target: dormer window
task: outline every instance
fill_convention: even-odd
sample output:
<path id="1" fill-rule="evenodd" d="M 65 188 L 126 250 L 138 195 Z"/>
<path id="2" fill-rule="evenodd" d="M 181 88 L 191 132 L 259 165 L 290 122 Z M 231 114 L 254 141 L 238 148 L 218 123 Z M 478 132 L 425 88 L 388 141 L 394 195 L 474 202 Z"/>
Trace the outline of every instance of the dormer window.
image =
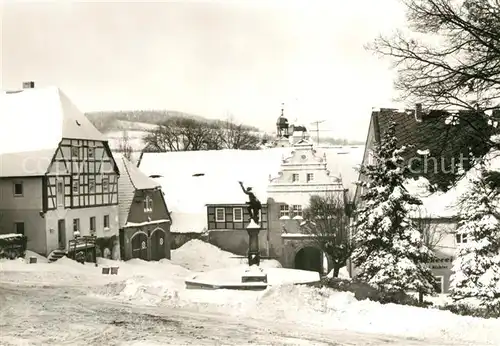
<path id="1" fill-rule="evenodd" d="M 144 212 L 149 213 L 151 213 L 153 210 L 153 201 L 151 197 L 150 196 L 146 196 L 144 200 Z"/>

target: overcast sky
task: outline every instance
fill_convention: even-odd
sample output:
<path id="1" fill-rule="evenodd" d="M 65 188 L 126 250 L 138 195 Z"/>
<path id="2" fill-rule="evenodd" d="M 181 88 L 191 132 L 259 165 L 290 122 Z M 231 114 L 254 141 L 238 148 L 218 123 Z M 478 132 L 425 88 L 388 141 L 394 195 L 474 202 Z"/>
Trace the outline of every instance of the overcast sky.
<path id="1" fill-rule="evenodd" d="M 404 24 L 404 14 L 398 0 L 260 1 L 237 1 L 105 2 L 77 2 L 31 3 L 5 0 L 2 13 L 2 89 L 19 88 L 23 81 L 34 80 L 38 86 L 55 85 L 61 88 L 82 111 L 148 109 L 165 109 L 182 111 L 212 118 L 224 118 L 229 111 L 240 121 L 271 131 L 280 112 L 281 103 L 285 102 L 285 114 L 292 121 L 296 118 L 306 125 L 314 120 L 328 120 L 322 127 L 333 131 L 328 135 L 364 140 L 372 107 L 391 107 L 393 75 L 387 62 L 380 61 L 362 46 L 382 31 L 386 32 Z"/>

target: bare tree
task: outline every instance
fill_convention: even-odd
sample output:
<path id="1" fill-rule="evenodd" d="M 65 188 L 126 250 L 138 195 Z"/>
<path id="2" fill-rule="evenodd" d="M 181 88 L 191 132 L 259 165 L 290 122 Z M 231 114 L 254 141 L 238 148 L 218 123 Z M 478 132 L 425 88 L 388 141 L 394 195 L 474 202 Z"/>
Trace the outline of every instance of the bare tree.
<path id="1" fill-rule="evenodd" d="M 381 36 L 367 47 L 382 56 L 390 59 L 398 74 L 395 86 L 399 93 L 399 101 L 421 102 L 424 108 L 445 109 L 449 107 L 461 108 L 475 112 L 487 122 L 495 122 L 485 112 L 499 107 L 500 91 L 500 0 L 401 0 L 406 7 L 409 30 L 404 32 L 400 30 L 390 37 Z M 490 139 L 490 133 L 477 127 L 476 135 L 490 147 L 500 147 Z M 468 113 L 460 113 L 455 116 L 474 130 L 475 125 Z"/>
<path id="2" fill-rule="evenodd" d="M 229 114 L 225 121 L 216 121 L 214 126 L 218 128 L 219 139 L 222 147 L 226 149 L 242 149 L 246 150 L 253 149 L 258 149 L 261 141 L 258 133 L 258 129 L 250 126 L 239 123 L 237 123 L 233 115 Z"/>
<path id="3" fill-rule="evenodd" d="M 189 118 L 177 117 L 171 117 L 163 123 L 147 133 L 144 138 L 148 150 L 161 152 L 170 151 L 180 151 L 199 150 L 218 149 L 218 143 L 216 127 L 214 125 L 207 122 Z"/>
<path id="4" fill-rule="evenodd" d="M 133 149 L 131 145 L 130 144 L 130 138 L 126 129 L 122 133 L 122 137 L 120 138 L 118 151 L 119 150 L 127 160 L 131 161 L 132 157 Z"/>
<path id="5" fill-rule="evenodd" d="M 446 235 L 446 231 L 442 230 L 439 226 L 439 223 L 435 222 L 431 215 L 426 211 L 422 208 L 419 208 L 413 220 L 417 229 L 422 232 L 424 239 L 424 243 L 427 247 L 433 251 L 435 251 Z"/>
<path id="6" fill-rule="evenodd" d="M 349 218 L 347 214 L 347 209 L 348 204 L 344 194 L 340 195 L 333 193 L 326 193 L 323 195 L 314 195 L 310 197 L 309 205 L 303 212 L 305 221 L 302 228 L 308 234 L 313 235 L 312 239 L 316 244 L 326 255 L 333 264 L 333 276 L 338 277 L 340 269 L 345 266 L 352 252 L 353 248 L 349 235 Z"/>
<path id="7" fill-rule="evenodd" d="M 146 134 L 144 140 L 149 151 L 156 151 L 160 152 L 171 151 L 219 150 L 224 148 L 239 149 L 256 149 L 259 142 L 259 137 L 250 132 L 247 126 L 243 125 L 236 125 L 230 118 L 226 122 L 220 121 L 203 121 L 195 119 L 179 117 L 172 117 Z"/>

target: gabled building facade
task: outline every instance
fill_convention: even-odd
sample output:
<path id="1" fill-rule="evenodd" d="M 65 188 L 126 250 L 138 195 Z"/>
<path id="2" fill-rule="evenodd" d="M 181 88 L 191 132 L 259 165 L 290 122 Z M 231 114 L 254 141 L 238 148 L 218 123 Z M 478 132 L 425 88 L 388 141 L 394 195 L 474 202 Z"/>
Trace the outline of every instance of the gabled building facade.
<path id="1" fill-rule="evenodd" d="M 270 179 L 267 191 L 268 198 L 272 198 L 278 203 L 283 203 L 281 207 L 280 214 L 282 218 L 302 218 L 302 210 L 308 206 L 311 195 L 333 195 L 338 196 L 342 199 L 347 198 L 346 191 L 343 185 L 341 177 L 333 177 L 327 168 L 326 155 L 321 156 L 317 156 L 312 143 L 305 139 L 303 139 L 294 144 L 290 157 L 283 157 L 280 170 L 277 177 Z"/>
<path id="2" fill-rule="evenodd" d="M 450 182 L 454 182 L 457 170 L 469 171 L 474 165 L 469 156 L 482 157 L 489 151 L 477 134 L 481 130 L 486 137 L 492 135 L 492 127 L 487 124 L 487 120 L 475 112 L 463 111 L 423 110 L 418 104 L 415 109 L 400 110 L 384 108 L 372 111 L 362 165 L 373 163 L 375 159 L 373 153 L 376 143 L 380 142 L 391 121 L 396 121 L 396 136 L 398 140 L 398 146 L 409 146 L 404 156 L 414 178 L 408 183 L 407 190 L 421 197 L 423 204 L 413 216 L 415 223 L 427 234 L 427 241 L 436 254 L 437 261 L 429 264 L 442 291 L 447 292 L 450 284 L 451 266 L 457 245 L 467 241 L 455 232 L 458 224 L 456 203 L 460 188 L 464 181 L 458 181 L 458 185 L 450 188 Z M 453 125 L 449 124 L 451 118 L 458 113 L 467 120 Z M 353 203 L 359 206 L 362 202 L 360 197 L 363 191 L 357 187 Z M 351 275 L 355 274 L 355 268 L 350 266 Z M 365 180 L 364 176 L 360 175 L 358 180 Z"/>
<path id="3" fill-rule="evenodd" d="M 135 258 L 150 261 L 157 261 L 165 258 L 170 260 L 170 250 L 171 236 L 170 232 L 171 218 L 160 185 L 148 177 L 122 155 L 114 154 L 115 158 L 121 173 L 119 180 L 119 211 L 120 245 L 123 260 Z"/>
<path id="4" fill-rule="evenodd" d="M 13 92 L 2 92 L 0 96 L 0 233 L 24 233 L 28 238 L 28 249 L 46 256 L 53 255 L 59 257 L 72 250 L 68 243 L 76 237 L 91 236 L 96 238 L 97 253 L 101 255 L 105 253 L 110 257 L 120 258 L 118 242 L 118 182 L 119 172 L 105 138 L 73 104 L 62 91 L 54 87 L 29 89 Z"/>

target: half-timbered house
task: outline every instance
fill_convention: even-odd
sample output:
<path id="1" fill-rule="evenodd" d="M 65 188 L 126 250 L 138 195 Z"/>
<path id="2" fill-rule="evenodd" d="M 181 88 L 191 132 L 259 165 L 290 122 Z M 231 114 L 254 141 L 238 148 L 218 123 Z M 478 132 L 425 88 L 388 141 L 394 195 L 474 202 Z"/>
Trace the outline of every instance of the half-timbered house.
<path id="1" fill-rule="evenodd" d="M 28 238 L 28 249 L 44 255 L 57 258 L 75 249 L 69 246 L 69 242 L 75 238 L 87 236 L 95 240 L 97 255 L 119 258 L 118 231 L 118 182 L 119 172 L 110 150 L 106 139 L 76 107 L 62 91 L 55 87 L 33 88 L 0 94 L 0 233 L 23 232 Z"/>
<path id="2" fill-rule="evenodd" d="M 148 177 L 122 155 L 115 152 L 114 156 L 121 174 L 119 180 L 119 208 L 120 242 L 122 259 L 127 260 L 133 258 L 139 258 L 145 260 L 159 260 L 165 258 L 170 259 L 170 225 L 171 221 L 169 213 L 160 184 Z"/>

